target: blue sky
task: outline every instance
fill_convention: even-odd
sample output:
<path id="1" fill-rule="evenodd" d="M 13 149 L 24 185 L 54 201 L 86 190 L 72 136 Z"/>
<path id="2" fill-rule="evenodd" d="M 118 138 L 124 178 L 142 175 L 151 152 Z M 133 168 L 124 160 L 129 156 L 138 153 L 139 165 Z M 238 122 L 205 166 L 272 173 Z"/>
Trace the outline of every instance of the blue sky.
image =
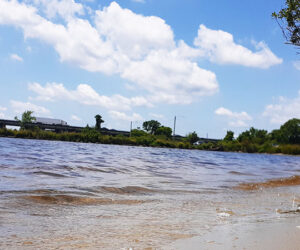
<path id="1" fill-rule="evenodd" d="M 300 118 L 300 60 L 294 47 L 286 45 L 281 31 L 276 22 L 271 17 L 271 13 L 283 7 L 284 0 L 251 1 L 163 0 L 128 0 L 118 1 L 74 0 L 32 0 L 16 1 L 0 0 L 0 118 L 12 118 L 26 110 L 33 110 L 36 116 L 60 118 L 74 125 L 94 125 L 94 114 L 101 114 L 105 122 L 104 127 L 128 130 L 132 120 L 135 127 L 141 126 L 144 120 L 156 119 L 164 125 L 173 127 L 173 118 L 177 116 L 177 133 L 183 135 L 195 131 L 202 137 L 222 138 L 230 128 L 237 134 L 252 126 L 270 130 L 276 128 L 289 119 L 295 117 Z"/>

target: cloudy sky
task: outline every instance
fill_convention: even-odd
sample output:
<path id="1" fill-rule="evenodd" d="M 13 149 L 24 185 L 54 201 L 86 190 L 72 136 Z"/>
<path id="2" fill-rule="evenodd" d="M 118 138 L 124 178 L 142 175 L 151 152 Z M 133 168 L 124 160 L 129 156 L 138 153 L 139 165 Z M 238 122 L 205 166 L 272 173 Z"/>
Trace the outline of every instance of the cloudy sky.
<path id="1" fill-rule="evenodd" d="M 167 126 L 173 127 L 173 118 L 177 116 L 177 133 L 184 135 L 195 130 L 202 137 L 222 138 L 230 128 L 237 134 L 252 126 L 271 130 L 293 117 L 300 117 L 300 56 L 296 54 L 296 49 L 284 43 L 282 33 L 275 20 L 271 19 L 271 13 L 283 7 L 284 0 L 247 1 L 233 0 L 229 1 L 209 0 L 125 0 L 119 1 L 95 0 L 0 0 L 0 118 L 12 118 L 26 110 L 33 110 L 36 116 L 59 118 L 73 125 L 94 125 L 94 114 L 101 114 L 105 122 L 104 127 L 128 130 L 132 120 L 134 128 L 140 126 L 144 120 L 155 119 Z"/>

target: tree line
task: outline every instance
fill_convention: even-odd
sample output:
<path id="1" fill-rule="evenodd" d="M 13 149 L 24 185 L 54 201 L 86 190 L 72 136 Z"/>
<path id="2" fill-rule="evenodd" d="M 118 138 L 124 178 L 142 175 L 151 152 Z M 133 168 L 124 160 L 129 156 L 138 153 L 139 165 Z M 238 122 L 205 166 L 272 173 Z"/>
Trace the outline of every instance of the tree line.
<path id="1" fill-rule="evenodd" d="M 201 141 L 196 132 L 192 132 L 183 137 L 172 137 L 172 129 L 166 126 L 161 125 L 161 123 L 155 120 L 151 120 L 143 122 L 143 129 L 132 129 L 130 138 L 121 134 L 115 136 L 101 134 L 101 125 L 104 121 L 99 114 L 95 116 L 95 127 L 86 126 L 81 133 L 70 132 L 56 133 L 52 131 L 47 131 L 41 130 L 37 127 L 28 125 L 31 123 L 34 124 L 35 118 L 32 111 L 25 111 L 22 115 L 21 121 L 21 126 L 20 130 L 0 129 L 0 136 L 23 138 L 67 141 L 80 142 L 85 142 L 111 144 L 140 146 L 178 148 L 220 151 L 242 152 L 253 153 L 272 153 L 295 154 L 300 154 L 300 119 L 292 119 L 283 124 L 280 128 L 269 132 L 267 130 L 252 128 L 241 133 L 235 138 L 233 131 L 228 131 L 222 140 L 213 142 L 207 142 Z"/>

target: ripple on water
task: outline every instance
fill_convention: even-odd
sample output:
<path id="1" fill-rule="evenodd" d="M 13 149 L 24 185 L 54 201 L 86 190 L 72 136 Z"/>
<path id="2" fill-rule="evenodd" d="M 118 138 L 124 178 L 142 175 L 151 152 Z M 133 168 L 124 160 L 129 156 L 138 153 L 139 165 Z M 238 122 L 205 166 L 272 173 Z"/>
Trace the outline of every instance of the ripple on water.
<path id="1" fill-rule="evenodd" d="M 119 188 L 117 187 L 111 187 L 103 186 L 105 187 L 101 187 L 101 190 L 105 192 L 119 194 L 147 194 L 156 192 L 155 190 L 142 187 L 136 186 L 128 186 Z"/>
<path id="2" fill-rule="evenodd" d="M 43 175 L 55 177 L 60 178 L 67 178 L 68 176 L 61 174 L 51 172 L 43 171 L 34 171 L 36 172 L 32 172 L 32 174 L 37 175 Z"/>
<path id="3" fill-rule="evenodd" d="M 28 195 L 19 197 L 35 203 L 42 204 L 64 205 L 114 205 L 112 204 L 121 205 L 133 205 L 145 203 L 147 201 L 141 200 L 122 199 L 114 200 L 116 199 L 103 198 L 83 197 L 83 196 L 61 195 Z"/>
<path id="4" fill-rule="evenodd" d="M 22 248 L 22 241 L 32 249 L 79 248 L 75 240 L 86 241 L 80 247 L 94 249 L 100 248 L 113 249 L 120 249 L 124 248 L 143 249 L 150 247 L 157 249 L 163 248 L 164 244 L 177 239 L 206 233 L 210 229 L 224 224 L 240 226 L 241 222 L 255 222 L 268 219 L 272 222 L 280 216 L 293 216 L 300 200 L 299 188 L 295 187 L 273 189 L 268 187 L 300 185 L 299 171 L 300 167 L 299 158 L 268 155 L 228 153 L 156 148 L 126 147 L 121 146 L 43 141 L 0 138 L 0 221 L 1 225 L 0 230 L 0 247 L 9 239 L 11 249 Z M 246 196 L 244 190 L 256 190 L 262 188 L 267 189 L 257 192 L 248 192 Z M 62 239 L 64 245 L 60 245 L 59 240 L 63 235 L 67 237 Z M 280 177 L 293 175 L 291 178 L 277 179 Z M 18 238 L 9 237 L 14 233 Z M 235 233 L 229 230 L 230 235 Z"/>

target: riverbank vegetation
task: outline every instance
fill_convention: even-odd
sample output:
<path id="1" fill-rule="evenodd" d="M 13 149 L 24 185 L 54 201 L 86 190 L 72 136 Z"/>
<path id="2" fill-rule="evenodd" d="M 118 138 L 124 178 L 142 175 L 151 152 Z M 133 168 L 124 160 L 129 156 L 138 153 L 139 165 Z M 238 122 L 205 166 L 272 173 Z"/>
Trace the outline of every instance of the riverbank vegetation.
<path id="1" fill-rule="evenodd" d="M 204 144 L 200 145 L 200 148 L 203 149 L 209 148 L 221 151 L 248 152 L 246 153 L 267 153 L 300 155 L 300 119 L 291 119 L 281 126 L 280 129 L 273 130 L 272 132 L 268 133 L 268 131 L 252 128 L 243 132 L 235 139 L 233 131 L 227 131 L 227 133 L 223 140 L 213 145 Z"/>
<path id="2" fill-rule="evenodd" d="M 160 134 L 158 135 L 153 135 L 149 134 L 142 130 L 132 130 L 130 137 L 122 135 L 122 134 L 114 136 L 110 135 L 104 135 L 100 132 L 92 128 L 85 128 L 81 133 L 73 132 L 66 132 L 58 133 L 51 131 L 46 131 L 38 129 L 24 130 L 15 130 L 3 128 L 0 131 L 0 136 L 3 137 L 21 138 L 32 139 L 50 140 L 67 141 L 74 142 L 97 143 L 106 144 L 129 145 L 142 146 L 159 147 L 180 148 L 184 148 L 189 149 L 195 147 L 187 141 L 183 140 L 171 140 L 173 139 Z"/>
<path id="3" fill-rule="evenodd" d="M 35 126 L 22 126 L 20 130 L 13 130 L 4 128 L 0 129 L 0 136 L 5 137 L 21 138 L 64 141 L 107 144 L 128 145 L 136 146 L 159 147 L 190 149 L 233 152 L 262 153 L 300 155 L 300 119 L 292 119 L 288 121 L 279 128 L 270 132 L 264 130 L 252 128 L 243 132 L 235 139 L 234 132 L 228 131 L 223 140 L 211 140 L 198 137 L 196 132 L 190 133 L 184 137 L 172 135 L 172 129 L 162 125 L 157 121 L 152 120 L 143 122 L 143 129 L 133 129 L 128 137 L 124 134 L 112 135 L 106 135 L 102 133 L 100 124 L 103 122 L 101 115 L 95 115 L 96 123 L 95 127 L 86 127 L 80 132 L 66 132 L 58 133 L 51 131 L 42 130 Z M 28 118 L 25 114 L 24 119 Z"/>

